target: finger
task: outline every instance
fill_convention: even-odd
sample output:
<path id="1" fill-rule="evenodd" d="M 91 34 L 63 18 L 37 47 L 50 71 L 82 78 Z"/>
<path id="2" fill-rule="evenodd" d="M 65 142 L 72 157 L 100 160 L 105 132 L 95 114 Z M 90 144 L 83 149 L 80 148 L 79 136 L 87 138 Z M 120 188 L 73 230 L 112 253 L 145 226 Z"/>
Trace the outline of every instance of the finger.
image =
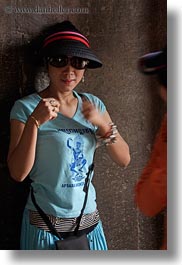
<path id="1" fill-rule="evenodd" d="M 50 102 L 48 101 L 46 101 L 45 104 L 49 110 L 49 111 L 53 112 L 51 111 L 55 112 L 59 112 L 59 110 L 60 104 L 57 102 L 53 103 L 55 104 L 50 104 Z"/>
<path id="2" fill-rule="evenodd" d="M 95 108 L 95 106 L 94 105 L 89 103 L 89 104 L 83 106 L 82 111 L 83 112 L 89 112 L 94 110 Z"/>
<path id="3" fill-rule="evenodd" d="M 49 102 L 51 106 L 55 107 L 58 106 L 59 103 L 54 99 L 51 99 Z"/>
<path id="4" fill-rule="evenodd" d="M 87 108 L 82 110 L 83 115 L 89 115 L 89 116 L 98 111 L 97 110 L 94 106 L 90 106 L 92 107 L 87 107 Z"/>
<path id="5" fill-rule="evenodd" d="M 52 112 L 54 112 L 58 113 L 59 112 L 59 108 L 58 107 L 54 107 L 50 106 L 52 107 Z"/>
<path id="6" fill-rule="evenodd" d="M 86 101 L 88 102 L 83 103 L 83 107 L 86 109 L 96 109 L 96 107 L 93 103 Z"/>
<path id="7" fill-rule="evenodd" d="M 41 100 L 48 102 L 49 102 L 50 105 L 54 107 L 59 107 L 60 105 L 59 101 L 54 98 L 45 98 Z"/>
<path id="8" fill-rule="evenodd" d="M 57 118 L 58 114 L 56 112 L 52 112 L 52 115 L 50 116 L 50 120 L 53 120 Z"/>

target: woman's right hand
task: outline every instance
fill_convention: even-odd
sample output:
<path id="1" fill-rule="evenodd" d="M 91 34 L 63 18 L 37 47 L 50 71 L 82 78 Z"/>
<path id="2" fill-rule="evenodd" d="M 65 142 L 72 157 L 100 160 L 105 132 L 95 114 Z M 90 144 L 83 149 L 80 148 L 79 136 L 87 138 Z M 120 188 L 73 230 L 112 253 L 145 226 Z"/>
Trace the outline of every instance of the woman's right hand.
<path id="1" fill-rule="evenodd" d="M 11 120 L 11 137 L 8 156 L 8 165 L 10 173 L 13 179 L 17 181 L 23 181 L 28 175 L 33 166 L 35 159 L 36 148 L 37 136 L 37 130 L 35 122 L 33 122 L 33 119 L 28 119 L 27 123 L 24 123 L 18 120 Z M 43 98 L 34 110 L 31 115 L 36 119 L 39 125 L 44 123 L 49 120 L 56 118 L 59 111 L 59 102 L 53 98 Z"/>
<path id="2" fill-rule="evenodd" d="M 39 125 L 40 125 L 50 120 L 52 120 L 56 118 L 59 111 L 60 104 L 59 103 L 56 99 L 52 98 L 43 98 L 39 103 L 32 113 L 31 115 L 38 121 Z"/>

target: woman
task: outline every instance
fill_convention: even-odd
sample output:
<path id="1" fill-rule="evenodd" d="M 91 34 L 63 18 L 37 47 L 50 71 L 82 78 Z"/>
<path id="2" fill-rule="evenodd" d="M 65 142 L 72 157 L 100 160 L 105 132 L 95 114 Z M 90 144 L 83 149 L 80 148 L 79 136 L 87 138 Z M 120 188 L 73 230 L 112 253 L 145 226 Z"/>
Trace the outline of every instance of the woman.
<path id="1" fill-rule="evenodd" d="M 29 174 L 35 197 L 38 204 L 51 219 L 61 221 L 63 225 L 58 228 L 61 232 L 69 232 L 72 228 L 67 224 L 69 220 L 76 225 L 75 217 L 79 217 L 84 198 L 83 186 L 89 166 L 92 164 L 96 145 L 101 144 L 107 144 L 107 150 L 112 160 L 121 166 L 127 166 L 130 160 L 129 150 L 128 146 L 114 126 L 104 105 L 100 99 L 88 93 L 79 94 L 74 90 L 84 77 L 85 69 L 102 67 L 102 63 L 91 50 L 87 38 L 76 29 L 71 22 L 65 21 L 52 26 L 42 38 L 43 42 L 38 55 L 46 62 L 50 82 L 49 86 L 39 93 L 34 93 L 15 102 L 11 112 L 11 138 L 8 159 L 8 164 L 11 176 L 17 181 L 23 181 Z M 50 233 L 38 216 L 30 195 L 25 208 L 22 226 L 21 243 L 21 249 L 55 249 L 55 242 L 58 238 Z M 84 229 L 88 229 L 87 235 L 91 250 L 107 250 L 107 245 L 98 212 L 96 203 L 95 190 L 91 182 L 83 220 L 87 220 Z M 92 220 L 96 220 L 94 224 Z"/>
<path id="2" fill-rule="evenodd" d="M 147 216 L 153 217 L 162 212 L 167 210 L 167 112 L 164 116 L 159 130 L 156 136 L 154 144 L 152 150 L 151 156 L 140 177 L 136 185 L 135 190 L 135 200 L 137 205 L 142 212 Z M 159 85 L 157 89 L 163 101 L 167 104 L 167 47 L 162 50 L 147 54 L 143 56 L 139 59 L 139 63 L 140 69 L 144 74 L 152 75 L 156 75 L 158 77 Z M 160 247 L 161 250 L 167 250 L 167 219 L 165 215 L 164 222 L 164 232 L 163 241 Z"/>

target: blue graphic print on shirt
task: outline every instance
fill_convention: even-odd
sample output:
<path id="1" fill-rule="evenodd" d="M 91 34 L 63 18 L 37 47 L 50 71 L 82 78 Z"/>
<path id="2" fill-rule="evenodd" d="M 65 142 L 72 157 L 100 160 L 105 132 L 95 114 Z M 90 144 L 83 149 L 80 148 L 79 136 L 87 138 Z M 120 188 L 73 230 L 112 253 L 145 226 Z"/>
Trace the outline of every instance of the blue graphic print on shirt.
<path id="1" fill-rule="evenodd" d="M 81 173 L 83 172 L 83 168 L 84 168 L 87 162 L 87 161 L 84 156 L 83 151 L 84 143 L 82 138 L 78 135 L 74 138 L 74 141 L 72 138 L 68 138 L 67 143 L 67 147 L 72 150 L 72 156 L 70 165 L 70 169 L 72 174 L 72 181 L 73 179 L 76 183 L 77 182 L 81 181 L 84 177 Z"/>

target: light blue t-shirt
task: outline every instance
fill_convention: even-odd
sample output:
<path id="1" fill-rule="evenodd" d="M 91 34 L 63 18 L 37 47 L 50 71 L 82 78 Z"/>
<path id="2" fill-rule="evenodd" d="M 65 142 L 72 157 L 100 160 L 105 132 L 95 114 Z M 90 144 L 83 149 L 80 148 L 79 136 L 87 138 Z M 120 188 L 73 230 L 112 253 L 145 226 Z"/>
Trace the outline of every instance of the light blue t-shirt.
<path id="1" fill-rule="evenodd" d="M 95 131 L 98 129 L 85 119 L 82 113 L 82 97 L 78 93 L 74 91 L 74 95 L 78 100 L 78 104 L 77 109 L 73 117 L 69 118 L 59 113 L 57 118 L 42 124 L 38 130 L 38 136 L 37 141 L 35 162 L 29 175 L 32 183 L 36 200 L 38 204 L 47 214 L 51 214 L 55 216 L 67 218 L 72 217 L 76 217 L 80 215 L 80 211 L 83 205 L 85 194 L 83 188 L 88 168 L 92 163 L 96 145 Z M 11 111 L 10 119 L 15 119 L 25 123 L 41 99 L 41 97 L 36 93 L 35 93 L 16 101 Z M 95 189 L 92 183 L 90 183 L 87 204 L 84 213 L 91 213 L 95 211 L 96 207 L 96 194 Z M 82 95 L 92 102 L 103 114 L 106 110 L 105 106 L 101 100 L 92 94 L 84 93 Z M 35 209 L 30 196 L 29 197 L 25 208 L 35 210 Z"/>

